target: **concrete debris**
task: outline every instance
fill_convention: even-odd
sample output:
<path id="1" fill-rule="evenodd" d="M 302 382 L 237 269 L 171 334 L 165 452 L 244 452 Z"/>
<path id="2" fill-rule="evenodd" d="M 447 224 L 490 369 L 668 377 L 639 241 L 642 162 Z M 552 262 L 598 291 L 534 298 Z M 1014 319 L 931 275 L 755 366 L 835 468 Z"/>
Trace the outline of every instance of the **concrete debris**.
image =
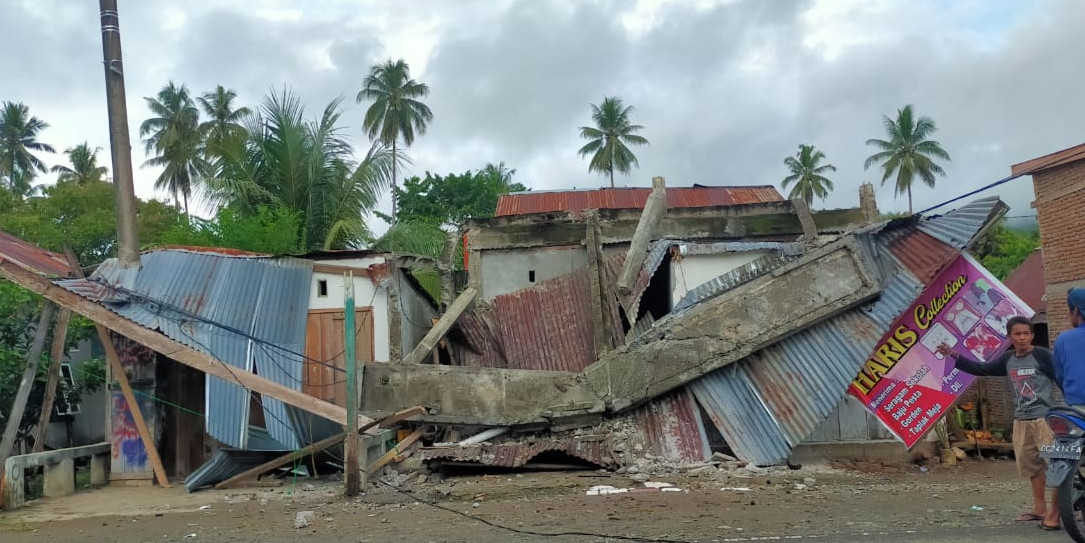
<path id="1" fill-rule="evenodd" d="M 747 487 L 724 487 L 719 490 L 726 492 L 749 492 L 752 490 Z"/>
<path id="2" fill-rule="evenodd" d="M 315 518 L 315 511 L 302 511 L 297 513 L 294 524 L 296 529 L 301 529 L 310 526 Z"/>
<path id="3" fill-rule="evenodd" d="M 635 473 L 630 476 L 630 479 L 637 482 L 645 482 L 651 479 L 651 475 L 646 473 Z"/>
<path id="4" fill-rule="evenodd" d="M 716 452 L 712 454 L 711 460 L 715 462 L 736 462 L 738 459 L 732 456 L 720 452 Z"/>
<path id="5" fill-rule="evenodd" d="M 630 490 L 626 488 L 619 488 L 608 485 L 599 485 L 591 487 L 587 492 L 586 495 L 590 496 L 599 495 L 626 493 Z"/>
<path id="6" fill-rule="evenodd" d="M 675 486 L 671 483 L 652 481 L 647 481 L 643 483 L 646 488 L 661 488 L 659 489 L 667 488 Z"/>
<path id="7" fill-rule="evenodd" d="M 811 477 L 806 477 L 803 479 L 803 483 L 809 486 L 813 486 L 817 482 L 815 478 Z"/>
<path id="8" fill-rule="evenodd" d="M 687 475 L 691 477 L 698 477 L 703 476 L 714 475 L 720 471 L 713 465 L 709 465 L 700 467 L 687 471 Z"/>

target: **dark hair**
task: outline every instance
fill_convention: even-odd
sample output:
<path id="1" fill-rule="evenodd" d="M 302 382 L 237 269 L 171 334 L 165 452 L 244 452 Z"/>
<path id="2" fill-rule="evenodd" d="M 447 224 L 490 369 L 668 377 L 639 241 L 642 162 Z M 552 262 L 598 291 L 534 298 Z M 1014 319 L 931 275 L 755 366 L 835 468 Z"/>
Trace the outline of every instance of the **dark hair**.
<path id="1" fill-rule="evenodd" d="M 1007 322 L 1006 327 L 1007 335 L 1013 334 L 1012 333 L 1014 326 L 1023 324 L 1029 327 L 1030 333 L 1032 330 L 1032 325 L 1029 319 L 1022 316 L 1015 316 L 1010 318 Z"/>

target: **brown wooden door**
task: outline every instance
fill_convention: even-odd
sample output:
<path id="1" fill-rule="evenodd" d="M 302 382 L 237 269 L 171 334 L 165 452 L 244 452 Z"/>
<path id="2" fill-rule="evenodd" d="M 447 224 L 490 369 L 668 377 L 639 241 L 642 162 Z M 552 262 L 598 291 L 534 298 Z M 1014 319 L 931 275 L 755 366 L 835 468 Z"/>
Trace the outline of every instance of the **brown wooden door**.
<path id="1" fill-rule="evenodd" d="M 307 326 L 306 349 L 306 357 L 303 391 L 308 394 L 343 407 L 346 403 L 346 366 L 344 332 L 345 311 L 341 309 L 309 310 Z M 356 332 L 356 357 L 360 363 L 374 361 L 373 320 L 373 312 L 371 307 L 356 308 L 355 322 Z"/>

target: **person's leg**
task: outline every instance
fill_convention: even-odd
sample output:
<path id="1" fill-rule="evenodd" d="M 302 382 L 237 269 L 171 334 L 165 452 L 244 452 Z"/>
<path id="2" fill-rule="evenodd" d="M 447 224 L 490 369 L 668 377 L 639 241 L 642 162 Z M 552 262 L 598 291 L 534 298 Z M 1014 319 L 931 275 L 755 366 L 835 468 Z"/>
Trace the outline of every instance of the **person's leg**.
<path id="1" fill-rule="evenodd" d="M 1047 464 L 1045 460 L 1039 456 L 1039 450 L 1044 446 L 1052 444 L 1055 440 L 1054 435 L 1044 419 L 1038 419 L 1034 421 L 1030 421 L 1032 442 L 1032 447 L 1036 451 L 1035 456 L 1037 467 L 1042 469 L 1033 480 L 1040 480 L 1040 500 L 1044 497 L 1042 493 L 1046 485 L 1046 470 Z M 1057 491 L 1053 488 L 1050 493 L 1050 502 L 1040 526 L 1047 529 L 1057 529 L 1060 525 L 1059 513 L 1057 501 Z"/>
<path id="2" fill-rule="evenodd" d="M 1046 504 L 1045 487 L 1045 480 L 1043 471 L 1037 469 L 1038 451 L 1035 444 L 1032 428 L 1028 421 L 1015 420 L 1013 424 L 1013 441 L 1016 465 L 1020 474 L 1029 479 L 1031 492 L 1033 500 L 1033 508 L 1028 512 L 1019 514 L 1016 518 L 1017 521 L 1034 521 L 1044 519 L 1048 513 Z"/>

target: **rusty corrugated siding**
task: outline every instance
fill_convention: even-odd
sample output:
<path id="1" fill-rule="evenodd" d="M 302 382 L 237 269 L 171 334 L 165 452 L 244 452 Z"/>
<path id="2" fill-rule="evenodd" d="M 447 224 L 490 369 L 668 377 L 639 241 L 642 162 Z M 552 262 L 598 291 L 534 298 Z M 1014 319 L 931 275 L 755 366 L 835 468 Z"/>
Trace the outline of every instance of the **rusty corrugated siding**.
<path id="1" fill-rule="evenodd" d="M 456 446 L 442 447 L 425 447 L 420 450 L 423 461 L 444 460 L 477 463 L 482 465 L 511 468 L 522 467 L 538 455 L 548 452 L 559 452 L 591 463 L 601 467 L 614 468 L 620 464 L 614 454 L 610 440 L 604 436 L 582 436 L 578 437 L 538 439 L 526 442 L 501 443 L 492 445 L 480 444 L 461 447 Z"/>
<path id="2" fill-rule="evenodd" d="M 495 216 L 507 216 L 554 212 L 566 212 L 577 213 L 587 209 L 642 209 L 651 193 L 652 188 L 604 188 L 602 189 L 558 191 L 535 191 L 500 195 Z M 774 186 L 722 186 L 718 187 L 697 186 L 667 188 L 667 208 L 690 208 L 762 203 L 783 201 L 784 199 Z"/>
<path id="3" fill-rule="evenodd" d="M 691 462 L 704 461 L 711 454 L 700 413 L 692 393 L 683 387 L 672 393 L 656 398 L 634 411 L 633 415 L 645 450 L 655 455 L 678 461 Z"/>
<path id="4" fill-rule="evenodd" d="M 882 246 L 913 275 L 925 284 L 929 283 L 941 270 L 959 254 L 958 250 L 913 227 L 909 226 L 879 235 L 878 243 Z"/>
<path id="5" fill-rule="evenodd" d="M 1043 257 L 1041 249 L 1037 249 L 1005 279 L 1004 285 L 1016 294 L 1038 314 L 1046 314 L 1047 305 L 1044 291 L 1045 287 Z"/>
<path id="6" fill-rule="evenodd" d="M 499 328 L 503 350 L 509 368 L 579 372 L 594 361 L 594 350 L 592 306 L 589 302 L 591 289 L 587 270 L 580 270 L 568 275 L 542 282 L 539 286 L 495 297 L 493 301 L 493 319 Z"/>
<path id="7" fill-rule="evenodd" d="M 66 259 L 63 255 L 46 250 L 5 232 L 0 231 L 0 260 L 9 261 L 29 271 L 48 276 L 63 277 L 70 276 L 69 266 Z"/>

